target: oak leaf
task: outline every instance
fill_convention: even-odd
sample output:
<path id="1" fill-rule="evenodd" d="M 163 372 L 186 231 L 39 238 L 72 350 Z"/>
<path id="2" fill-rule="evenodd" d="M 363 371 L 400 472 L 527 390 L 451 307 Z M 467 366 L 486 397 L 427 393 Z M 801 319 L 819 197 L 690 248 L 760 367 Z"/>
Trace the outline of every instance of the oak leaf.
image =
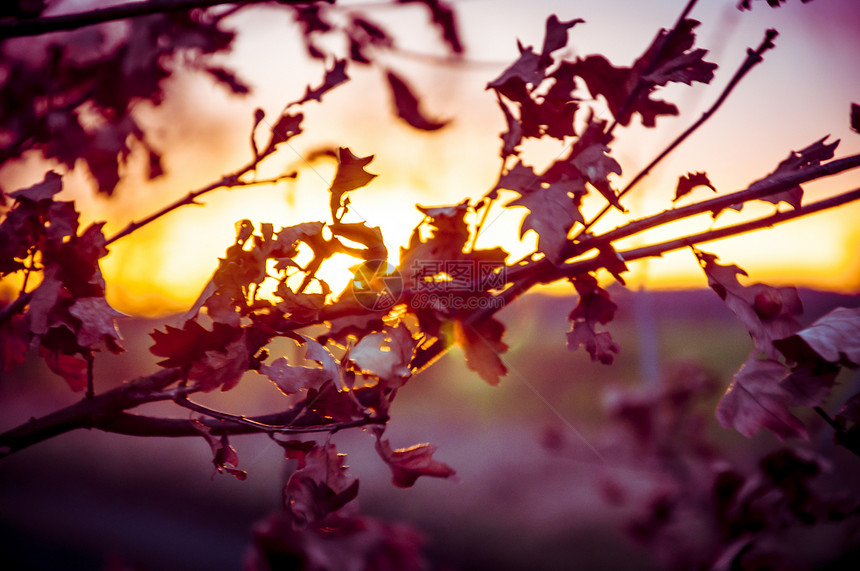
<path id="1" fill-rule="evenodd" d="M 441 0 L 397 0 L 401 3 L 416 3 L 425 4 L 430 11 L 432 20 L 441 31 L 444 40 L 449 47 L 454 53 L 459 54 L 463 52 L 463 46 L 459 34 L 454 11 L 450 4 Z"/>
<path id="2" fill-rule="evenodd" d="M 87 388 L 88 381 L 87 376 L 88 365 L 86 360 L 77 355 L 63 353 L 58 351 L 54 351 L 42 346 L 40 349 L 40 354 L 51 371 L 62 377 L 73 391 L 80 392 Z"/>
<path id="3" fill-rule="evenodd" d="M 498 385 L 500 377 L 507 374 L 507 369 L 500 358 L 500 354 L 508 350 L 508 346 L 501 340 L 505 329 L 504 325 L 496 319 L 489 318 L 476 325 L 465 324 L 460 320 L 454 320 L 454 334 L 455 340 L 463 349 L 468 368 L 477 372 L 488 383 L 493 386 Z"/>
<path id="4" fill-rule="evenodd" d="M 324 94 L 350 79 L 346 72 L 347 61 L 344 59 L 337 59 L 334 63 L 331 69 L 326 70 L 322 85 L 315 88 L 307 87 L 304 95 L 301 100 L 297 101 L 294 105 L 300 105 L 306 102 L 313 100 L 320 102 Z"/>
<path id="5" fill-rule="evenodd" d="M 260 366 L 259 372 L 267 377 L 287 396 L 296 394 L 303 389 L 307 390 L 312 388 L 317 389 L 326 381 L 331 380 L 327 372 L 319 368 L 289 365 L 286 358 L 280 357 L 268 365 L 264 364 Z"/>
<path id="6" fill-rule="evenodd" d="M 707 174 L 704 172 L 691 173 L 679 177 L 674 197 L 672 201 L 675 202 L 688 194 L 695 188 L 699 186 L 705 186 L 716 192 L 717 191 L 708 178 Z"/>
<path id="7" fill-rule="evenodd" d="M 284 489 L 284 499 L 286 509 L 292 517 L 294 526 L 300 528 L 321 520 L 330 514 L 341 510 L 356 497 L 358 490 L 358 480 L 349 475 L 345 462 L 346 456 L 338 453 L 335 445 L 330 443 L 323 446 L 317 445 L 304 455 L 302 467 L 293 472 Z"/>
<path id="8" fill-rule="evenodd" d="M 833 158 L 836 148 L 841 141 L 837 140 L 829 144 L 823 142 L 830 136 L 828 135 L 799 151 L 792 151 L 787 158 L 780 162 L 773 172 L 751 184 L 750 188 L 777 181 L 783 176 L 819 165 L 824 161 Z M 777 205 L 781 202 L 785 202 L 796 209 L 800 207 L 804 191 L 799 184 L 786 190 L 773 194 L 764 196 L 759 199 Z M 739 210 L 741 205 L 737 205 L 734 209 Z"/>
<path id="9" fill-rule="evenodd" d="M 201 357 L 192 364 L 188 374 L 188 379 L 197 383 L 202 391 L 208 392 L 220 387 L 221 391 L 228 391 L 235 387 L 241 379 L 242 375 L 249 369 L 250 359 L 249 351 L 245 337 L 241 336 L 222 347 L 205 351 Z"/>
<path id="10" fill-rule="evenodd" d="M 501 95 L 497 93 L 497 102 L 504 115 L 507 127 L 507 131 L 500 135 L 503 145 L 500 152 L 503 159 L 507 157 L 518 153 L 517 149 L 521 143 L 523 138 L 523 128 L 521 122 L 516 119 L 513 115 L 507 104 L 503 101 Z"/>
<path id="11" fill-rule="evenodd" d="M 524 218 L 520 230 L 520 238 L 530 229 L 538 234 L 538 250 L 546 255 L 549 260 L 556 264 L 562 263 L 565 259 L 564 252 L 569 242 L 568 235 L 574 223 L 585 221 L 579 209 L 579 200 L 586 191 L 582 180 L 563 179 L 553 183 L 543 182 L 533 188 L 518 190 L 520 197 L 508 202 L 506 206 L 524 206 L 530 211 Z"/>
<path id="12" fill-rule="evenodd" d="M 757 349 L 772 359 L 778 359 L 779 353 L 772 343 L 776 340 L 788 337 L 801 328 L 795 317 L 802 313 L 802 306 L 796 288 L 790 287 L 775 288 L 766 284 L 758 283 L 747 286 L 740 284 L 737 275 L 747 275 L 744 270 L 735 265 L 719 265 L 715 255 L 699 251 L 694 252 L 708 278 L 708 284 L 721 298 L 746 328 L 753 339 Z"/>
<path id="13" fill-rule="evenodd" d="M 240 481 L 245 480 L 247 476 L 246 472 L 237 468 L 238 464 L 238 456 L 235 449 L 229 444 L 229 440 L 226 433 L 222 434 L 220 438 L 212 434 L 212 429 L 199 420 L 195 419 L 191 421 L 193 428 L 198 431 L 210 446 L 213 454 L 213 463 L 216 469 L 220 473 L 225 472 L 232 475 Z"/>
<path id="14" fill-rule="evenodd" d="M 395 486 L 402 488 L 412 487 L 420 476 L 427 476 L 443 478 L 455 477 L 456 472 L 445 463 L 432 459 L 437 447 L 427 443 L 420 444 L 407 448 L 393 450 L 388 440 L 381 440 L 381 434 L 377 434 L 377 440 L 376 449 L 383 460 L 390 465 L 392 473 L 392 480 Z"/>
<path id="15" fill-rule="evenodd" d="M 577 24 L 584 23 L 584 20 L 579 18 L 568 21 L 560 21 L 556 15 L 553 14 L 548 17 L 545 27 L 545 35 L 541 54 L 544 59 L 549 58 L 551 53 L 566 46 L 568 41 L 568 30 Z"/>
<path id="16" fill-rule="evenodd" d="M 404 324 L 399 324 L 395 327 L 387 327 L 381 332 L 369 334 L 362 338 L 350 352 L 349 357 L 363 373 L 375 376 L 381 380 L 386 387 L 396 389 L 403 385 L 411 375 L 410 363 L 415 350 L 415 342 L 408 328 Z"/>
<path id="17" fill-rule="evenodd" d="M 321 368 L 290 365 L 285 357 L 280 357 L 268 365 L 264 364 L 260 366 L 259 372 L 269 378 L 286 395 L 296 394 L 301 390 L 319 389 L 326 382 L 338 383 L 340 379 L 340 369 L 330 352 L 318 342 L 306 336 L 298 337 L 305 346 L 305 359 L 317 362 Z"/>
<path id="18" fill-rule="evenodd" d="M 716 416 L 723 428 L 733 428 L 745 436 L 751 437 L 761 429 L 767 429 L 774 433 L 781 441 L 787 438 L 807 438 L 805 426 L 788 409 L 787 403 L 790 402 L 790 396 L 781 385 L 781 380 L 786 376 L 786 367 L 778 361 L 768 359 L 760 360 L 753 353 L 735 375 L 731 384 L 717 407 Z"/>
<path id="19" fill-rule="evenodd" d="M 574 350 L 583 345 L 593 361 L 598 361 L 604 364 L 612 364 L 614 360 L 614 355 L 620 351 L 620 347 L 612 338 L 609 332 L 597 330 L 598 325 L 604 325 L 614 318 L 618 306 L 612 301 L 608 292 L 599 286 L 597 281 L 591 274 L 583 274 L 571 280 L 579 295 L 579 302 L 569 315 L 569 319 L 572 323 L 571 331 L 567 333 L 567 346 L 569 350 Z"/>
<path id="20" fill-rule="evenodd" d="M 9 197 L 14 199 L 19 202 L 26 200 L 34 203 L 47 200 L 52 200 L 53 196 L 61 191 L 63 187 L 61 175 L 54 171 L 47 172 L 42 181 L 24 189 L 22 189 L 9 193 Z"/>
<path id="21" fill-rule="evenodd" d="M 792 336 L 774 343 L 787 357 L 796 361 L 802 359 L 801 352 L 803 348 L 797 345 L 801 343 L 813 351 L 821 359 L 829 363 L 854 367 L 860 366 L 860 308 L 850 308 L 840 307 L 831 311 L 806 328 L 799 331 Z"/>
<path id="22" fill-rule="evenodd" d="M 329 189 L 331 194 L 330 207 L 333 221 L 340 221 L 346 208 L 343 197 L 346 193 L 365 186 L 377 176 L 366 171 L 363 169 L 373 160 L 374 154 L 366 157 L 359 157 L 355 155 L 346 147 L 339 147 L 338 152 L 338 165 L 334 179 Z M 340 216 L 336 215 L 338 211 L 342 211 Z"/>
<path id="23" fill-rule="evenodd" d="M 414 128 L 426 131 L 432 131 L 440 129 L 450 123 L 450 121 L 439 121 L 428 118 L 426 114 L 421 110 L 419 101 L 405 81 L 397 75 L 389 71 L 387 74 L 387 79 L 397 114 L 402 119 Z"/>
<path id="24" fill-rule="evenodd" d="M 808 327 L 788 337 L 774 341 L 774 346 L 791 362 L 796 363 L 791 373 L 783 382 L 783 386 L 792 396 L 792 404 L 799 404 L 807 406 L 820 406 L 830 393 L 842 366 L 856 367 L 860 365 L 860 308 L 849 309 L 840 307 L 835 309 L 816 321 Z"/>
<path id="25" fill-rule="evenodd" d="M 571 162 L 582 174 L 588 182 L 602 194 L 611 205 L 622 211 L 625 211 L 619 202 L 615 190 L 611 188 L 608 179 L 609 174 L 622 174 L 621 166 L 614 158 L 608 155 L 609 148 L 600 144 L 593 144 L 579 151 Z"/>
<path id="26" fill-rule="evenodd" d="M 386 260 L 388 257 L 388 251 L 384 241 L 380 227 L 370 227 L 365 222 L 355 223 L 349 223 L 335 222 L 327 226 L 332 233 L 338 236 L 365 246 L 365 249 L 361 250 L 351 248 L 347 249 L 348 253 L 362 259 L 369 260 Z"/>
<path id="27" fill-rule="evenodd" d="M 154 330 L 150 335 L 154 342 L 150 350 L 154 355 L 166 358 L 158 363 L 161 367 L 189 367 L 193 362 L 202 358 L 207 351 L 214 350 L 223 350 L 227 345 L 241 334 L 241 330 L 219 322 L 214 323 L 211 331 L 206 329 L 196 321 L 190 319 L 180 328 L 165 325 L 165 331 Z"/>
<path id="28" fill-rule="evenodd" d="M 93 348 L 102 343 L 110 350 L 115 353 L 124 351 L 118 342 L 121 338 L 115 319 L 126 316 L 111 307 L 103 297 L 78 298 L 69 308 L 69 313 L 80 320 L 81 324 L 76 331 L 77 341 L 81 347 Z"/>

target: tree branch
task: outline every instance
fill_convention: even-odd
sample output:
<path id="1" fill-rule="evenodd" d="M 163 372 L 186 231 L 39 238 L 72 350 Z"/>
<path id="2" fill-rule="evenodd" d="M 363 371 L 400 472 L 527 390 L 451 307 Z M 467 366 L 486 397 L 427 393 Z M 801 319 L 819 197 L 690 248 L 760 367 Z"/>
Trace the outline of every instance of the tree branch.
<path id="1" fill-rule="evenodd" d="M 658 257 L 665 253 L 707 242 L 747 233 L 790 220 L 843 205 L 860 199 L 860 188 L 789 211 L 781 212 L 761 218 L 639 248 L 618 252 L 619 257 L 626 262 L 653 257 Z M 593 272 L 606 267 L 600 255 L 559 266 L 555 266 L 543 259 L 529 266 L 529 271 L 498 296 L 504 300 L 504 304 L 490 304 L 469 314 L 463 321 L 468 324 L 474 325 L 483 321 L 536 285 L 542 283 L 549 283 L 589 272 Z M 452 339 L 438 339 L 430 345 L 418 349 L 410 365 L 415 374 L 426 368 L 441 357 L 453 344 Z M 842 161 L 857 160 L 860 156 L 854 156 Z"/>
<path id="2" fill-rule="evenodd" d="M 144 403 L 174 398 L 157 392 L 181 378 L 181 369 L 175 368 L 164 369 L 148 376 L 139 378 L 99 395 L 84 399 L 74 404 L 38 419 L 34 418 L 22 425 L 0 435 L 0 458 L 27 447 L 75 429 L 96 427 L 104 418 Z"/>
<path id="3" fill-rule="evenodd" d="M 716 213 L 732 206 L 767 197 L 790 189 L 803 183 L 838 174 L 848 170 L 860 167 L 860 153 L 813 167 L 809 167 L 784 175 L 769 177 L 755 182 L 745 189 L 683 207 L 672 209 L 638 220 L 630 222 L 604 234 L 587 239 L 580 243 L 578 247 L 592 249 L 598 245 L 615 241 L 622 238 L 637 234 L 652 228 L 685 218 L 707 212 Z M 575 244 L 570 253 L 575 253 Z"/>
<path id="4" fill-rule="evenodd" d="M 769 227 L 790 220 L 843 205 L 860 199 L 860 188 L 792 210 L 778 213 L 754 220 L 696 234 L 618 253 L 626 262 L 650 257 L 659 257 L 664 253 L 702 243 L 742 234 Z M 575 266 L 571 264 L 568 268 Z"/>
<path id="5" fill-rule="evenodd" d="M 9 22 L 0 22 L 0 39 L 32 36 L 61 31 L 67 31 L 108 22 L 156 14 L 185 11 L 197 8 L 206 8 L 224 4 L 239 5 L 249 5 L 271 1 L 267 0 L 149 0 L 99 8 L 84 12 L 26 19 Z M 281 4 L 308 4 L 315 0 L 277 0 Z"/>
<path id="6" fill-rule="evenodd" d="M 718 212 L 734 205 L 764 198 L 805 183 L 860 167 L 860 154 L 839 159 L 820 165 L 805 168 L 788 174 L 772 177 L 767 177 L 755 182 L 745 189 L 683 207 L 667 210 L 660 213 L 627 223 L 606 233 L 586 238 L 579 242 L 569 242 L 563 255 L 567 258 L 578 256 L 608 243 L 678 220 L 707 212 Z M 517 282 L 521 275 L 530 273 L 539 268 L 543 272 L 553 265 L 549 260 L 543 258 L 537 261 L 511 267 L 507 271 L 508 282 Z"/>

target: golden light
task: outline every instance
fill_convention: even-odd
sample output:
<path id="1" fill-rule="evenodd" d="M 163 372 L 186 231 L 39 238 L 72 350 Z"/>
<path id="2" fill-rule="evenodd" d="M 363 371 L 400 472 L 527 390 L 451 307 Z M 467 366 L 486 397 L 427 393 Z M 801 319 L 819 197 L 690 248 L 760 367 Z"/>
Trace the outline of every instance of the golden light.
<path id="1" fill-rule="evenodd" d="M 437 67 L 394 57 L 389 61 L 411 81 L 431 114 L 454 119 L 450 126 L 431 134 L 417 133 L 395 120 L 377 71 L 351 67 L 351 82 L 304 106 L 303 133 L 260 167 L 261 178 L 298 170 L 298 179 L 273 185 L 212 192 L 201 199 L 202 207 L 183 207 L 113 245 L 103 264 L 109 302 L 125 313 L 149 315 L 186 310 L 195 300 L 234 238 L 234 223 L 243 218 L 280 227 L 328 218 L 328 188 L 336 166 L 329 160 L 305 162 L 319 148 L 347 146 L 360 156 L 376 155 L 368 170 L 379 175 L 370 185 L 352 192 L 349 220 L 380 227 L 393 264 L 422 215 L 413 205 L 443 205 L 478 199 L 495 184 L 499 166 L 499 136 L 505 122 L 486 86 L 516 55 L 516 36 L 527 44 L 540 45 L 545 17 L 551 10 L 512 8 L 505 18 L 501 8 L 493 26 L 480 25 L 479 7 L 463 4 L 463 33 L 473 59 L 499 60 L 496 66 Z M 805 24 L 797 6 L 775 11 L 759 10 L 733 22 L 733 36 L 724 32 L 718 3 L 702 4 L 701 43 L 725 57 L 713 86 L 666 94 L 682 109 L 680 118 L 661 118 L 656 129 L 619 129 L 611 149 L 626 171 L 613 182 L 619 188 L 697 117 L 725 83 L 749 44 L 757 43 L 763 28 L 778 24 L 782 33 L 777 48 L 707 125 L 665 161 L 625 201 L 631 215 L 610 214 L 595 230 L 599 232 L 669 206 L 677 177 L 690 171 L 706 171 L 721 193 L 737 190 L 770 172 L 789 151 L 802 148 L 829 132 L 842 140 L 837 157 L 860 152 L 860 137 L 848 129 L 848 99 L 858 92 L 856 77 L 828 70 L 850 69 L 851 48 L 834 52 L 832 42 Z M 66 177 L 75 184 L 68 194 L 81 201 L 82 223 L 108 219 L 107 235 L 247 162 L 249 156 L 248 131 L 256 106 L 267 112 L 257 137 L 264 139 L 268 123 L 309 84 L 318 84 L 324 65 L 305 61 L 301 44 L 284 34 L 290 19 L 265 8 L 240 13 L 235 20 L 241 30 L 230 62 L 255 89 L 244 100 L 231 97 L 198 75 L 172 77 L 168 97 L 158 109 L 141 105 L 135 112 L 158 133 L 168 176 L 150 183 L 125 182 L 114 202 L 94 197 L 79 171 Z M 853 292 L 860 290 L 859 205 L 853 205 L 748 235 L 704 244 L 700 247 L 746 269 L 752 280 Z M 562 19 L 583 16 L 589 22 L 573 31 L 574 55 L 603 52 L 620 64 L 629 63 L 652 38 L 654 29 L 636 18 L 620 18 L 594 2 L 560 12 Z M 702 287 L 707 283 L 690 251 L 678 251 L 647 262 L 630 263 L 629 285 L 663 288 Z M 516 195 L 503 192 L 478 237 L 477 248 L 503 247 L 515 261 L 534 250 L 535 233 L 519 234 L 524 208 L 500 208 Z M 741 217 L 727 212 L 715 222 L 704 216 L 618 244 L 619 249 L 632 248 L 725 224 Z M 340 254 L 324 264 L 318 274 L 337 294 L 346 287 L 359 260 Z M 855 174 L 805 187 L 807 202 L 860 186 L 860 176 Z M 565 147 L 542 141 L 524 155 L 539 170 L 560 155 Z M 648 7 L 647 24 L 670 25 L 676 16 L 673 2 Z M 742 216 L 770 214 L 776 207 L 747 205 Z M 764 95 L 807 76 L 816 79 L 772 96 Z M 409 43 L 408 29 L 399 31 L 408 49 L 432 51 Z M 596 202 L 586 201 L 586 218 L 597 210 Z M 818 15 L 815 3 L 803 7 L 803 14 Z M 571 294 L 569 283 L 553 291 Z M 603 31 L 608 25 L 616 32 L 609 38 Z"/>

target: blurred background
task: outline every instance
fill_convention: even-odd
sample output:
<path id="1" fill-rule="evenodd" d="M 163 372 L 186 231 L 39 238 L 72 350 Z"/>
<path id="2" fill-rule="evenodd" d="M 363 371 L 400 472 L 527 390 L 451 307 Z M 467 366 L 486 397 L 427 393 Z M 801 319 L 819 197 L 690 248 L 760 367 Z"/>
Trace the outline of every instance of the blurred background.
<path id="1" fill-rule="evenodd" d="M 623 350 L 611 368 L 591 363 L 586 353 L 566 350 L 567 314 L 577 302 L 571 286 L 549 286 L 505 309 L 508 376 L 494 389 L 466 368 L 457 348 L 406 386 L 397 397 L 387 435 L 397 448 L 427 441 L 440 446 L 436 457 L 457 469 L 459 482 L 420 479 L 412 490 L 395 489 L 369 434 L 357 430 L 333 437 L 361 482 L 360 505 L 369 514 L 412 522 L 427 536 L 430 559 L 440 568 L 487 569 L 657 568 L 654 562 L 619 531 L 631 515 L 633 501 L 611 504 L 606 481 L 615 480 L 646 495 L 653 485 L 648 469 L 625 460 L 606 412 L 606 393 L 615 387 L 657 387 L 674 368 L 693 362 L 725 388 L 752 347 L 748 335 L 710 289 L 691 252 L 686 251 L 631 265 L 627 288 L 610 286 L 621 310 L 609 329 Z M 395 35 L 402 50 L 385 55 L 382 62 L 412 82 L 428 115 L 453 121 L 449 127 L 430 134 L 415 132 L 394 118 L 381 70 L 350 70 L 352 81 L 305 107 L 304 133 L 263 166 L 261 177 L 298 169 L 297 181 L 206 195 L 203 207 L 181 209 L 114 245 L 103 263 L 109 302 L 130 317 L 119 323 L 127 353 L 98 356 L 96 387 L 103 391 L 131 377 L 157 370 L 147 334 L 190 307 L 234 237 L 233 224 L 242 217 L 279 226 L 326 218 L 334 163 L 303 161 L 320 147 L 347 146 L 358 156 L 376 155 L 368 170 L 380 176 L 352 196 L 354 213 L 381 229 L 391 252 L 397 252 L 421 217 L 414 205 L 450 204 L 481 196 L 496 183 L 503 118 L 487 85 L 517 57 L 516 40 L 540 47 L 547 15 L 586 20 L 572 29 L 566 57 L 602 53 L 617 65 L 631 65 L 661 28 L 673 25 L 683 1 L 454 1 L 466 50 L 463 61 L 451 62 L 421 7 L 362 1 L 342 3 L 365 11 Z M 0 463 L 0 552 L 9 569 L 197 569 L 235 569 L 240 565 L 253 523 L 278 508 L 287 471 L 281 449 L 263 437 L 237 437 L 234 441 L 247 482 L 213 472 L 210 449 L 202 439 L 141 439 L 77 430 L 17 454 Z M 860 48 L 860 4 L 852 0 L 791 1 L 776 11 L 757 1 L 752 12 L 738 12 L 734 0 L 702 2 L 690 16 L 702 21 L 697 42 L 720 67 L 711 86 L 665 90 L 665 97 L 680 107 L 680 117 L 658 119 L 657 129 L 620 128 L 611 149 L 625 171 L 613 181 L 620 188 L 708 107 L 745 56 L 771 26 L 781 32 L 776 44 L 715 117 L 648 177 L 627 203 L 633 217 L 667 208 L 680 174 L 705 170 L 720 193 L 737 190 L 772 171 L 783 158 L 825 136 L 842 140 L 836 157 L 860 152 L 860 135 L 849 130 L 849 103 L 860 100 L 856 61 Z M 233 97 L 201 75 L 179 72 L 168 80 L 168 98 L 157 108 L 143 103 L 134 110 L 164 152 L 165 177 L 145 183 L 133 163 L 113 200 L 93 196 L 87 176 L 77 171 L 65 177 L 64 198 L 77 200 L 83 223 L 105 219 L 107 235 L 248 161 L 248 130 L 257 106 L 273 117 L 323 76 L 323 65 L 306 61 L 297 26 L 282 10 L 260 5 L 239 12 L 228 21 L 239 33 L 233 52 L 224 58 L 254 90 L 247 97 Z M 775 228 L 703 246 L 746 270 L 753 281 L 800 285 L 806 324 L 838 305 L 860 307 L 860 206 L 854 205 Z M 78 399 L 34 357 L 0 382 L 0 431 L 67 405 Z M 272 412 L 280 392 L 262 377 L 250 373 L 237 389 L 202 402 L 246 414 Z M 501 245 L 516 259 L 534 249 L 534 235 L 518 239 L 522 209 L 495 209 L 477 246 Z M 712 415 L 720 390 L 698 403 L 711 419 L 707 432 L 742 463 L 779 444 L 768 434 L 750 440 L 719 428 Z M 856 476 L 857 462 L 832 446 L 818 419 L 807 417 L 816 448 L 827 453 L 838 477 Z M 0 171 L 3 189 L 11 190 L 42 179 L 42 165 L 31 157 Z M 856 172 L 805 186 L 807 201 L 859 186 Z M 708 215 L 641 238 L 650 242 L 708 228 L 713 223 Z M 526 143 L 524 159 L 538 167 L 563 152 L 559 145 Z M 336 292 L 348 282 L 346 263 L 323 269 Z M 835 411 L 859 379 L 847 372 L 828 410 Z M 773 212 L 772 205 L 746 206 L 743 216 Z M 61 9 L 75 12 L 94 3 L 69 1 Z M 139 412 L 178 414 L 153 404 Z M 608 215 L 600 228 L 609 229 L 623 220 Z M 15 285 L 0 283 L 0 294 L 14 295 Z M 600 204 L 587 201 L 584 210 L 594 212 Z"/>

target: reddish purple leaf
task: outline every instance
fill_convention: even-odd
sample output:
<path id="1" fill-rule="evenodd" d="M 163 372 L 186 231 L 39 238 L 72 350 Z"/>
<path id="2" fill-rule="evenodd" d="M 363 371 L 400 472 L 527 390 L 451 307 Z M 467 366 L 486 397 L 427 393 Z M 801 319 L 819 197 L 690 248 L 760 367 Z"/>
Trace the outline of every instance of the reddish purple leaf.
<path id="1" fill-rule="evenodd" d="M 80 392 L 86 389 L 88 384 L 87 375 L 87 361 L 77 355 L 66 354 L 48 349 L 43 346 L 40 349 L 40 353 L 48 367 L 55 373 L 63 378 L 68 384 L 71 389 L 76 392 Z"/>
<path id="2" fill-rule="evenodd" d="M 569 315 L 572 325 L 571 331 L 567 333 L 567 346 L 569 350 L 575 350 L 580 346 L 584 346 L 593 361 L 599 361 L 604 364 L 613 364 L 614 356 L 621 350 L 608 332 L 598 332 L 596 327 L 600 324 L 606 324 L 614 318 L 617 306 L 611 299 L 607 291 L 599 286 L 596 279 L 591 274 L 584 274 L 571 279 L 579 295 L 579 302 Z"/>
<path id="3" fill-rule="evenodd" d="M 694 251 L 708 278 L 709 285 L 725 302 L 747 329 L 754 341 L 757 349 L 772 359 L 778 359 L 779 353 L 773 345 L 775 340 L 784 338 L 796 332 L 801 327 L 795 318 L 802 313 L 802 306 L 796 288 L 790 287 L 775 288 L 761 283 L 744 286 L 738 282 L 737 275 L 747 275 L 745 271 L 735 265 L 724 266 L 719 264 L 715 255 L 699 251 Z"/>
<path id="4" fill-rule="evenodd" d="M 280 357 L 270 365 L 261 365 L 259 372 L 267 377 L 286 395 L 292 395 L 297 393 L 301 390 L 318 389 L 324 383 L 331 380 L 330 375 L 323 369 L 289 365 L 286 358 Z"/>
<path id="5" fill-rule="evenodd" d="M 608 154 L 609 148 L 600 144 L 593 144 L 577 152 L 571 162 L 582 174 L 588 182 L 600 192 L 610 204 L 623 212 L 623 208 L 619 202 L 615 190 L 611 188 L 608 179 L 609 174 L 622 174 L 622 169 L 618 162 Z"/>
<path id="6" fill-rule="evenodd" d="M 302 467 L 296 470 L 290 477 L 284 489 L 285 506 L 297 526 L 302 527 L 315 523 L 344 508 L 356 497 L 358 490 L 358 480 L 349 475 L 345 463 L 346 456 L 338 453 L 335 445 L 330 443 L 323 446 L 316 446 L 304 455 Z"/>
<path id="7" fill-rule="evenodd" d="M 560 21 L 556 15 L 552 14 L 548 18 L 546 22 L 544 43 L 541 51 L 542 57 L 548 58 L 551 53 L 566 46 L 568 39 L 568 30 L 577 24 L 584 23 L 584 20 L 578 18 L 566 22 Z"/>
<path id="8" fill-rule="evenodd" d="M 824 161 L 832 159 L 836 148 L 841 141 L 837 140 L 829 144 L 823 142 L 829 137 L 826 136 L 800 151 L 792 151 L 787 158 L 782 161 L 773 172 L 751 184 L 751 187 L 779 180 L 781 176 L 819 165 Z M 803 191 L 802 186 L 798 185 L 775 194 L 764 196 L 758 199 L 777 205 L 782 201 L 796 209 L 801 206 Z M 731 207 L 737 210 L 741 210 L 742 204 Z"/>
<path id="9" fill-rule="evenodd" d="M 200 359 L 193 363 L 188 374 L 188 379 L 197 382 L 203 392 L 207 392 L 220 387 L 221 391 L 228 391 L 236 386 L 245 372 L 249 369 L 250 363 L 249 351 L 244 334 L 221 348 L 205 351 Z"/>
<path id="10" fill-rule="evenodd" d="M 116 319 L 126 316 L 111 307 L 103 297 L 78 298 L 69 309 L 69 313 L 80 320 L 81 324 L 76 333 L 78 344 L 82 347 L 95 348 L 103 343 L 110 350 L 115 353 L 124 351 L 118 342 L 121 337 L 115 323 Z"/>
<path id="11" fill-rule="evenodd" d="M 401 3 L 418 3 L 425 4 L 430 11 L 433 22 L 441 30 L 443 38 L 448 46 L 453 52 L 458 54 L 463 52 L 463 47 L 460 39 L 454 10 L 448 3 L 441 0 L 397 0 Z"/>
<path id="12" fill-rule="evenodd" d="M 455 471 L 448 465 L 432 458 L 437 447 L 426 443 L 413 446 L 408 448 L 392 450 L 388 440 L 383 440 L 378 435 L 376 448 L 382 459 L 388 463 L 392 471 L 392 480 L 395 486 L 403 488 L 411 487 L 420 476 L 427 476 L 443 478 L 450 478 L 455 476 Z"/>
<path id="13" fill-rule="evenodd" d="M 226 472 L 241 481 L 246 479 L 247 473 L 243 470 L 238 469 L 238 456 L 235 449 L 229 444 L 229 440 L 226 433 L 218 437 L 212 434 L 212 429 L 199 420 L 194 418 L 192 425 L 209 444 L 213 454 L 213 463 L 217 471 L 220 473 Z"/>
<path id="14" fill-rule="evenodd" d="M 586 191 L 582 180 L 573 180 L 563 178 L 553 183 L 541 182 L 520 191 L 521 196 L 509 202 L 506 206 L 522 206 L 530 210 L 521 223 L 520 238 L 530 229 L 538 234 L 538 250 L 543 253 L 555 264 L 564 263 L 566 249 L 569 243 L 568 234 L 574 223 L 585 221 L 579 209 L 579 201 Z"/>
<path id="15" fill-rule="evenodd" d="M 735 376 L 730 386 L 717 407 L 716 416 L 723 428 L 733 428 L 745 436 L 751 437 L 761 429 L 768 429 L 781 440 L 788 438 L 807 438 L 806 426 L 788 411 L 790 396 L 782 387 L 781 382 L 787 372 L 784 365 L 774 360 L 759 360 L 755 355 L 751 355 Z"/>
<path id="16" fill-rule="evenodd" d="M 457 344 L 463 348 L 467 366 L 478 373 L 486 382 L 493 386 L 498 385 L 500 377 L 507 374 L 507 370 L 499 356 L 507 350 L 508 346 L 501 340 L 504 333 L 504 324 L 494 319 L 490 318 L 476 325 L 463 324 L 459 319 L 454 322 L 454 334 Z"/>
<path id="17" fill-rule="evenodd" d="M 797 347 L 797 342 L 801 341 L 821 359 L 829 363 L 855 367 L 860 366 L 860 308 L 849 308 L 839 307 L 817 320 L 811 325 L 786 339 L 776 342 L 777 347 L 790 359 L 797 361 L 802 360 L 801 349 Z"/>
<path id="18" fill-rule="evenodd" d="M 411 334 L 405 325 L 400 324 L 396 327 L 387 327 L 381 332 L 369 334 L 362 338 L 350 352 L 349 357 L 363 373 L 375 376 L 387 387 L 395 389 L 403 385 L 411 375 L 410 363 L 414 352 L 415 342 Z"/>

